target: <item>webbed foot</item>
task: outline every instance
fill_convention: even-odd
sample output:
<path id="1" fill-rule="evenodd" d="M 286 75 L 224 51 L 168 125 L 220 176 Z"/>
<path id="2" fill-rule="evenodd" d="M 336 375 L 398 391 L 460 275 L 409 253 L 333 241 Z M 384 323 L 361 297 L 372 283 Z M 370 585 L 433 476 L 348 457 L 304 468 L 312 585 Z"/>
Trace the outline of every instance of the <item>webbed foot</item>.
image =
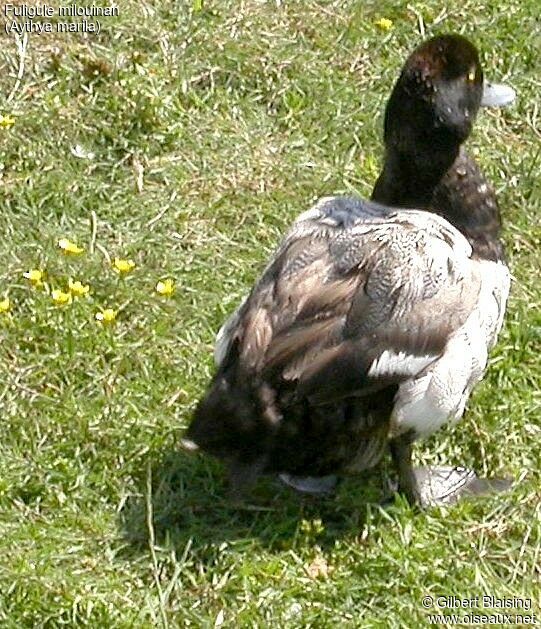
<path id="1" fill-rule="evenodd" d="M 295 476 L 287 473 L 283 473 L 278 476 L 283 483 L 302 493 L 305 493 L 313 495 L 327 495 L 333 493 L 336 487 L 338 481 L 338 477 L 334 475 L 331 475 L 319 477 L 307 477 Z"/>
<path id="2" fill-rule="evenodd" d="M 480 496 L 503 492 L 511 488 L 513 482 L 508 479 L 491 479 L 478 477 L 473 470 L 463 467 L 421 467 L 413 469 L 417 488 L 418 504 L 423 507 L 454 504 L 464 496 Z"/>

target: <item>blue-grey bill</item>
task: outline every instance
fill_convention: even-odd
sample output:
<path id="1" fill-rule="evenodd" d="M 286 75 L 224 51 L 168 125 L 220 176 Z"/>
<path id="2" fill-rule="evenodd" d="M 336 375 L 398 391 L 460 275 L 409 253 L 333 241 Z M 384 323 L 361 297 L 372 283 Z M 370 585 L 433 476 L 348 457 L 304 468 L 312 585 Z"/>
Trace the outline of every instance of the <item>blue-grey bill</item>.
<path id="1" fill-rule="evenodd" d="M 516 97 L 516 93 L 514 89 L 507 85 L 491 83 L 486 80 L 483 85 L 483 93 L 481 102 L 481 106 L 490 107 L 502 107 L 507 106 L 514 102 Z"/>

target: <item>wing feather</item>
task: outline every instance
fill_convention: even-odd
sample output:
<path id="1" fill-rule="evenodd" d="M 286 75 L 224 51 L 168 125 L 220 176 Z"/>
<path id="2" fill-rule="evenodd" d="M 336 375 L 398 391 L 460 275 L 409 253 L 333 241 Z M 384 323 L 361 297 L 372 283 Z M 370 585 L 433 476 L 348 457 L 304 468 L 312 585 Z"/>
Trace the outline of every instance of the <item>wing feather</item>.
<path id="1" fill-rule="evenodd" d="M 482 279 L 471 259 L 471 247 L 462 235 L 439 216 L 415 210 L 395 210 L 353 199 L 339 198 L 324 200 L 299 217 L 246 301 L 227 323 L 221 341 L 222 360 L 232 349 L 234 339 L 238 341 L 239 358 L 244 369 L 274 383 L 282 381 L 297 382 L 297 393 L 316 403 L 351 395 L 361 395 L 375 388 L 402 381 L 440 356 L 450 336 L 462 326 L 477 304 Z"/>

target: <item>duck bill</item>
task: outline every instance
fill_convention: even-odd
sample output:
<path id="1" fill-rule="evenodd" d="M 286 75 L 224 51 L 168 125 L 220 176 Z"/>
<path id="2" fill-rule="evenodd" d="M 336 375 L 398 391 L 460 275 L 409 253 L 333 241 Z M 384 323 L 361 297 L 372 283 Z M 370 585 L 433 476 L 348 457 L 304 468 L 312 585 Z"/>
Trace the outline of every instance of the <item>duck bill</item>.
<path id="1" fill-rule="evenodd" d="M 481 102 L 481 106 L 490 107 L 504 107 L 513 103 L 516 97 L 516 91 L 511 87 L 506 85 L 491 83 L 485 80 L 483 84 L 483 92 Z"/>

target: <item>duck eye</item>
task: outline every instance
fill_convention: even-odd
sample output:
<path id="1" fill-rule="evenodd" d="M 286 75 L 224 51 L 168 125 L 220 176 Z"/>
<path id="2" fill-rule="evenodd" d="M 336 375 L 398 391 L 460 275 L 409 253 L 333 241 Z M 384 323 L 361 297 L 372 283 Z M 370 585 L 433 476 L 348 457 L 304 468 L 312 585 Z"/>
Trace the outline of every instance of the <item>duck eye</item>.
<path id="1" fill-rule="evenodd" d="M 476 76 L 476 72 L 475 68 L 472 68 L 469 72 L 467 76 L 467 80 L 470 82 L 472 82 L 474 81 Z"/>

